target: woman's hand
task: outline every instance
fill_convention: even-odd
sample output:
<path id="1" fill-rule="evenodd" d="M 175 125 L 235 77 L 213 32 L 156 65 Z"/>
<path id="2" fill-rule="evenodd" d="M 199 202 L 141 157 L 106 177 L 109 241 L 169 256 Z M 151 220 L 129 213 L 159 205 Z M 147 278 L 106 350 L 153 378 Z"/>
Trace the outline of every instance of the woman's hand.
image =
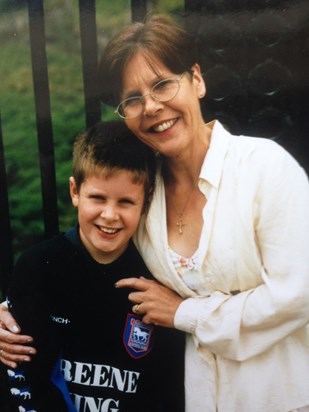
<path id="1" fill-rule="evenodd" d="M 128 294 L 128 299 L 134 303 L 132 310 L 134 313 L 143 315 L 143 322 L 149 324 L 153 324 L 161 326 L 173 328 L 174 326 L 174 318 L 177 308 L 183 300 L 180 296 L 173 291 L 157 282 L 157 281 L 146 279 L 142 277 L 140 278 L 132 278 L 122 279 L 115 284 L 116 288 L 131 288 L 137 290 Z"/>
<path id="2" fill-rule="evenodd" d="M 0 361 L 7 366 L 13 368 L 17 368 L 17 362 L 24 361 L 30 361 L 32 357 L 28 356 L 36 353 L 35 348 L 25 345 L 30 343 L 34 340 L 29 336 L 20 334 L 20 329 L 16 322 L 4 304 L 0 304 Z"/>

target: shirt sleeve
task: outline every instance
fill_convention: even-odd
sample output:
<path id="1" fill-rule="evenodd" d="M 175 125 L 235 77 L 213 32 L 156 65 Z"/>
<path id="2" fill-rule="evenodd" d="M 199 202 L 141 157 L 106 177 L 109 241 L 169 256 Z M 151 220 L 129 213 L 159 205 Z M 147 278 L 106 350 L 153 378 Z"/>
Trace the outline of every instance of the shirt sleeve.
<path id="1" fill-rule="evenodd" d="M 208 297 L 192 297 L 183 301 L 176 312 L 175 327 L 193 335 L 198 345 L 204 346 L 213 353 L 232 360 L 242 361 L 264 352 L 309 323 L 309 190 L 308 179 L 304 171 L 290 155 L 283 149 L 276 154 L 268 171 L 262 171 L 256 195 L 254 231 L 255 229 L 255 242 L 261 261 L 261 271 L 259 275 L 264 282 L 255 288 L 241 292 L 235 295 L 216 291 Z M 239 275 L 245 277 L 246 272 Z"/>
<path id="2" fill-rule="evenodd" d="M 21 256 L 16 265 L 9 289 L 8 296 L 8 306 L 13 315 L 20 326 L 23 333 L 31 335 L 34 339 L 34 344 L 38 352 L 32 358 L 31 362 L 20 362 L 17 369 L 7 369 L 9 388 L 18 410 L 42 412 L 67 411 L 67 407 L 59 390 L 52 382 L 52 374 L 60 354 L 60 347 L 59 343 L 54 335 L 48 311 L 48 297 L 46 292 L 47 284 L 46 273 L 39 257 L 30 252 Z"/>

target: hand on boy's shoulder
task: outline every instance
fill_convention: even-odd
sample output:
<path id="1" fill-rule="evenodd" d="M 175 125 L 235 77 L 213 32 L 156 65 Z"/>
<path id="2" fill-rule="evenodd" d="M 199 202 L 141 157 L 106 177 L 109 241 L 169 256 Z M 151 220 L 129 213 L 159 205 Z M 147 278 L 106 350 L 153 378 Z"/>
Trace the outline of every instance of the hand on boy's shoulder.
<path id="1" fill-rule="evenodd" d="M 164 286 L 155 280 L 144 278 L 146 277 L 134 278 L 120 279 L 115 285 L 116 288 L 130 288 L 134 291 L 129 293 L 128 298 L 134 304 L 132 308 L 133 312 L 143 315 L 143 322 L 149 324 L 154 324 L 160 326 L 172 328 L 174 327 L 174 319 L 176 311 L 183 299 L 176 293 L 170 289 Z"/>

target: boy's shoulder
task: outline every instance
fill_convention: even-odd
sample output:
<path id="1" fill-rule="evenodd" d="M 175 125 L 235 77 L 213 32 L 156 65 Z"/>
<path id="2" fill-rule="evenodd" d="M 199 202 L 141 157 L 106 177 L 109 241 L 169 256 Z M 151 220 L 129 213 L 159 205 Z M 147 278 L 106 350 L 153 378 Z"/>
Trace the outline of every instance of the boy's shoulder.
<path id="1" fill-rule="evenodd" d="M 47 265 L 51 267 L 56 265 L 57 267 L 69 264 L 79 266 L 82 261 L 84 265 L 90 266 L 97 265 L 102 266 L 94 261 L 81 243 L 77 243 L 63 233 L 51 237 L 52 238 L 39 242 L 31 246 L 22 253 L 17 262 L 18 265 L 26 262 L 31 263 L 31 266 L 36 265 Z M 127 248 L 121 256 L 111 263 L 105 266 L 107 270 L 115 271 L 122 269 L 142 269 L 144 274 L 146 268 L 145 264 L 141 256 L 132 240 L 130 240 Z"/>
<path id="2" fill-rule="evenodd" d="M 119 271 L 125 273 L 130 276 L 143 276 L 148 278 L 152 278 L 152 276 L 140 254 L 132 240 L 130 240 L 127 248 L 121 256 L 117 260 L 113 262 L 109 265 L 112 271 Z"/>
<path id="3" fill-rule="evenodd" d="M 76 247 L 65 237 L 64 233 L 61 233 L 50 238 L 37 243 L 31 246 L 24 251 L 19 258 L 18 261 L 31 260 L 35 260 L 38 262 L 45 261 L 46 263 L 50 263 L 55 260 L 62 261 L 66 258 L 76 255 L 78 252 Z"/>

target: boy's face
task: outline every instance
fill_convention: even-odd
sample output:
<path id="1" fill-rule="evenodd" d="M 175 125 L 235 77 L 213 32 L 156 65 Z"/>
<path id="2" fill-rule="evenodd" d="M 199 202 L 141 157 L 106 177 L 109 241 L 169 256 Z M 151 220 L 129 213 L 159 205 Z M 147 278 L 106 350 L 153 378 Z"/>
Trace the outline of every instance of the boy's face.
<path id="1" fill-rule="evenodd" d="M 144 202 L 144 183 L 133 183 L 131 173 L 126 170 L 119 170 L 107 178 L 99 175 L 94 175 L 86 178 L 78 191 L 73 177 L 70 178 L 70 192 L 73 205 L 78 208 L 78 219 L 80 227 L 80 236 L 84 245 L 92 257 L 97 261 L 101 263 L 110 263 L 120 256 L 125 250 L 130 239 L 136 230 L 143 210 Z"/>

